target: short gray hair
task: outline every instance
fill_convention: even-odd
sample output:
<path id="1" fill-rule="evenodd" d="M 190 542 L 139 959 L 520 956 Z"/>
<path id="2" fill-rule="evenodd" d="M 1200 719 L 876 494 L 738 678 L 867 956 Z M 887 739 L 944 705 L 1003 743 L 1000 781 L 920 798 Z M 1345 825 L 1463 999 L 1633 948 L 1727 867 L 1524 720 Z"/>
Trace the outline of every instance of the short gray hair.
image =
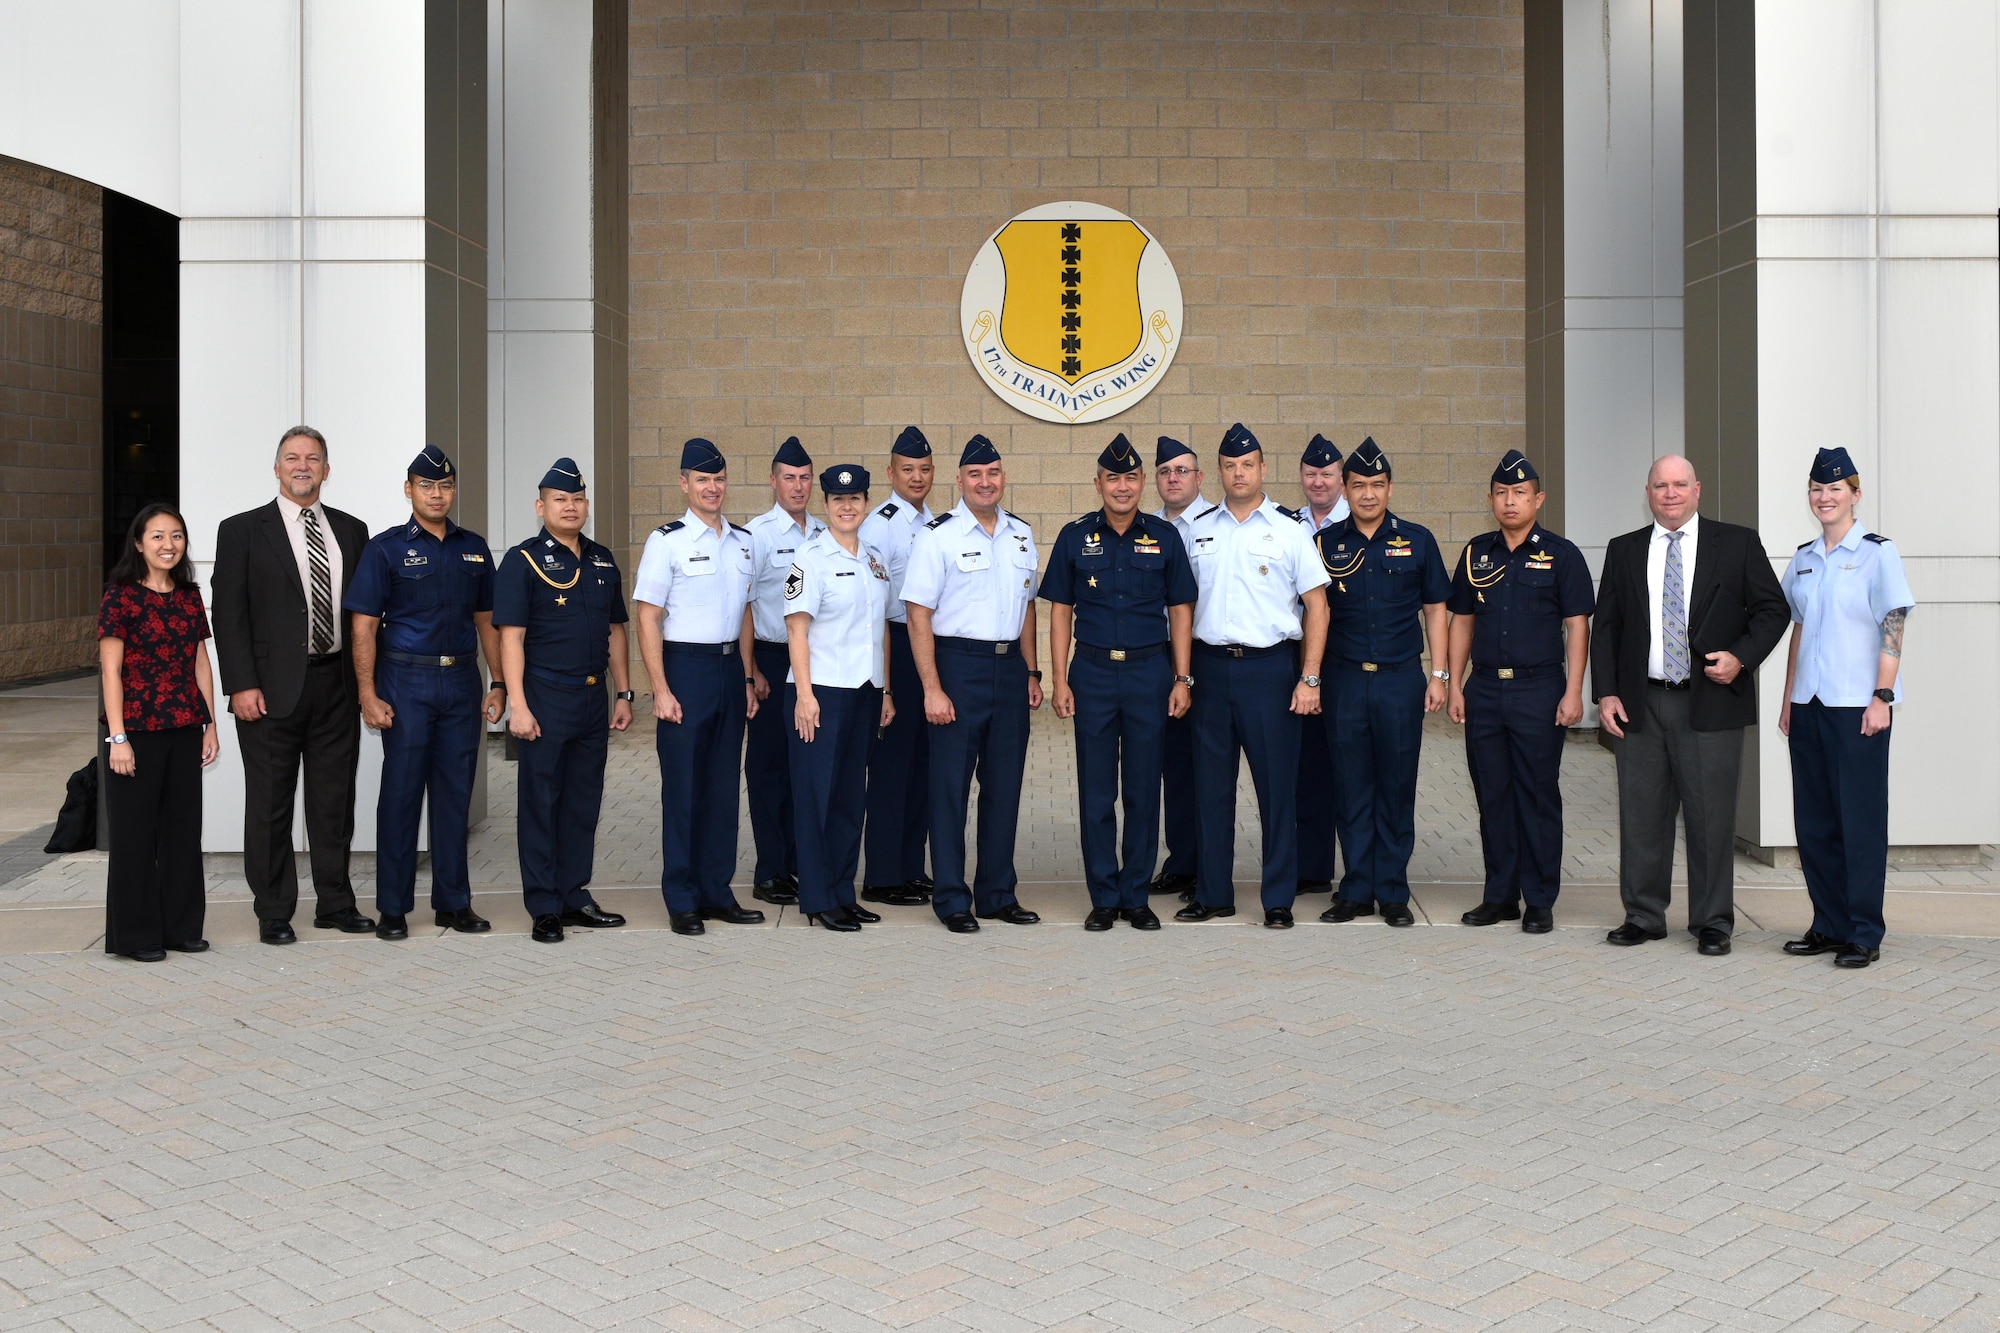
<path id="1" fill-rule="evenodd" d="M 278 443 L 277 456 L 281 458 L 284 444 L 293 438 L 300 437 L 309 438 L 319 445 L 323 462 L 328 461 L 330 454 L 325 437 L 320 431 L 308 425 L 300 424 L 288 429 L 282 434 Z"/>

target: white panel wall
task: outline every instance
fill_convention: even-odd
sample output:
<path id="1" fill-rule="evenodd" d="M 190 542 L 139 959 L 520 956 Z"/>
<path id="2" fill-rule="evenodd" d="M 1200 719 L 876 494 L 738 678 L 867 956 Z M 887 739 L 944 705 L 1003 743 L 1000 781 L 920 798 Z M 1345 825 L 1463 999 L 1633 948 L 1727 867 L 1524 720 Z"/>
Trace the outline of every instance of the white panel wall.
<path id="1" fill-rule="evenodd" d="M 260 219 L 295 217 L 300 211 L 299 13 L 296 4 L 273 4 L 266 0 L 182 0 L 182 57 L 181 138 L 196 147 L 182 162 L 179 215 Z"/>

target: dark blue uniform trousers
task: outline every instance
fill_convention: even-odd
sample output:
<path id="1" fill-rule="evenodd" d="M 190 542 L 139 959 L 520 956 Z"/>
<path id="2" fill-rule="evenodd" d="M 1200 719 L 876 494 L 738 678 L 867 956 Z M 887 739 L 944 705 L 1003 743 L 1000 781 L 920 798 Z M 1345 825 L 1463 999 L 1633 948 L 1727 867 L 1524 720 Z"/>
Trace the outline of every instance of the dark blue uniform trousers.
<path id="1" fill-rule="evenodd" d="M 730 887 L 737 852 L 739 772 L 743 754 L 746 698 L 741 657 L 735 646 L 664 644 L 663 665 L 670 689 L 684 710 L 681 723 L 658 722 L 655 742 L 662 775 L 662 896 L 669 911 L 675 914 L 725 908 L 736 902 Z"/>
<path id="2" fill-rule="evenodd" d="M 955 722 L 930 726 L 930 833 L 935 882 L 932 907 L 941 920 L 963 911 L 995 912 L 1017 903 L 1014 852 L 1019 807 L 1029 735 L 1028 679 L 1018 643 L 1010 643 L 1002 655 L 987 641 L 936 639 L 936 663 L 940 684 L 954 706 Z M 966 871 L 966 826 L 971 787 L 976 775 L 979 785 L 976 876 L 969 892 Z"/>
<path id="3" fill-rule="evenodd" d="M 1192 707 L 1189 713 L 1178 719 L 1168 718 L 1165 722 L 1163 760 L 1163 804 L 1167 853 L 1161 869 L 1164 874 L 1199 876 L 1199 809 L 1194 780 L 1195 730 Z"/>
<path id="4" fill-rule="evenodd" d="M 1293 907 L 1297 878 L 1296 777 L 1302 718 L 1289 710 L 1298 673 L 1296 645 L 1287 643 L 1261 655 L 1238 658 L 1197 641 L 1193 714 L 1196 735 L 1195 778 L 1201 825 L 1198 900 L 1212 907 L 1234 906 L 1233 862 L 1239 748 L 1248 763 L 1258 801 L 1262 828 L 1262 904 L 1266 910 Z"/>
<path id="5" fill-rule="evenodd" d="M 454 911 L 471 906 L 466 844 L 469 808 L 483 726 L 480 676 L 469 656 L 450 668 L 395 663 L 385 657 L 377 661 L 377 693 L 394 711 L 393 724 L 382 733 L 383 763 L 377 813 L 377 910 L 384 915 L 406 915 L 413 910 L 419 819 L 428 794 L 433 910 Z"/>
<path id="6" fill-rule="evenodd" d="M 1148 905 L 1149 885 L 1158 850 L 1161 779 L 1168 702 L 1173 683 L 1170 660 L 1164 647 L 1122 662 L 1110 661 L 1101 651 L 1079 644 L 1067 678 L 1075 699 L 1075 730 L 1081 842 L 1086 882 L 1093 908 L 1134 910 Z M 1121 867 L 1117 810 L 1122 785 L 1124 820 Z"/>
<path id="7" fill-rule="evenodd" d="M 1814 912 L 1812 931 L 1868 949 L 1878 948 L 1884 936 L 1884 898 L 1888 836 L 1888 780 L 1890 728 L 1871 737 L 1861 735 L 1862 708 L 1825 706 L 1817 698 L 1791 707 L 1790 747 L 1795 830 L 1801 863 Z"/>
<path id="8" fill-rule="evenodd" d="M 922 709 L 922 691 L 905 623 L 888 622 L 891 690 L 902 689 L 908 706 L 899 708 L 889 726 L 874 740 L 868 763 L 866 805 L 866 885 L 895 889 L 924 876 L 929 820 L 929 728 Z"/>
<path id="9" fill-rule="evenodd" d="M 785 705 L 786 677 L 790 671 L 788 645 L 755 642 L 754 661 L 770 687 L 769 698 L 761 702 L 757 716 L 748 720 L 744 772 L 755 853 L 754 880 L 760 883 L 799 872 L 789 765 L 790 706 Z"/>
<path id="10" fill-rule="evenodd" d="M 815 686 L 814 695 L 820 706 L 820 720 L 812 742 L 803 741 L 792 721 L 797 705 L 797 685 L 785 684 L 782 690 L 782 710 L 787 730 L 799 869 L 799 910 L 810 915 L 854 904 L 865 809 L 864 770 L 881 714 L 881 690 L 873 685 L 851 688 Z"/>
<path id="11" fill-rule="evenodd" d="M 1552 909 L 1559 894 L 1563 832 L 1560 772 L 1566 730 L 1554 721 L 1567 681 L 1563 666 L 1517 668 L 1514 680 L 1499 680 L 1486 669 L 1474 668 L 1464 684 L 1466 754 L 1479 815 L 1485 873 L 1484 902 Z"/>
<path id="12" fill-rule="evenodd" d="M 1332 881 L 1336 867 L 1336 822 L 1329 813 L 1337 808 L 1337 777 L 1332 761 L 1326 726 L 1319 720 L 1308 720 L 1302 727 L 1296 787 L 1298 842 L 1298 875 L 1301 880 Z"/>
<path id="13" fill-rule="evenodd" d="M 1417 660 L 1404 666 L 1368 672 L 1356 664 L 1334 664 L 1329 668 L 1327 706 L 1330 751 L 1340 777 L 1337 787 L 1339 834 L 1348 861 L 1338 889 L 1343 899 L 1357 903 L 1407 903 L 1410 897 L 1407 870 L 1414 846 L 1414 811 L 1427 679 Z"/>
<path id="14" fill-rule="evenodd" d="M 523 884 L 524 906 L 531 917 L 561 913 L 595 904 L 587 886 L 591 879 L 609 743 L 609 705 L 604 686 L 567 685 L 541 679 L 530 669 L 522 680 L 527 703 L 541 729 L 539 739 L 517 741 L 517 849 Z"/>

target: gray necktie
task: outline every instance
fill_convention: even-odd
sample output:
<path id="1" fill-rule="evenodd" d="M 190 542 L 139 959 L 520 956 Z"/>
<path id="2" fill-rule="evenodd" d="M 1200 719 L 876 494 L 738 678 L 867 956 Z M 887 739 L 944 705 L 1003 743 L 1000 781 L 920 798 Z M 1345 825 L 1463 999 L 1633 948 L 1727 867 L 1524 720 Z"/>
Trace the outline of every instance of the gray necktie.
<path id="1" fill-rule="evenodd" d="M 1664 565 L 1662 596 L 1662 632 L 1664 677 L 1670 684 L 1688 680 L 1691 673 L 1681 543 L 1682 531 L 1667 533 L 1668 545 Z"/>

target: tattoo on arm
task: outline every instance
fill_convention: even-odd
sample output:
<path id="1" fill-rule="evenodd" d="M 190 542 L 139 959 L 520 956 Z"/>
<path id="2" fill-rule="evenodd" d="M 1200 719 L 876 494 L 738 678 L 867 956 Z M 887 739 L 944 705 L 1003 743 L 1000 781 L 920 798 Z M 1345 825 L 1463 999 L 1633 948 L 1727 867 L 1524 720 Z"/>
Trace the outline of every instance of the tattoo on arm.
<path id="1" fill-rule="evenodd" d="M 1898 608 L 1889 612 L 1881 624 L 1880 650 L 1882 654 L 1897 658 L 1901 657 L 1908 608 Z"/>

